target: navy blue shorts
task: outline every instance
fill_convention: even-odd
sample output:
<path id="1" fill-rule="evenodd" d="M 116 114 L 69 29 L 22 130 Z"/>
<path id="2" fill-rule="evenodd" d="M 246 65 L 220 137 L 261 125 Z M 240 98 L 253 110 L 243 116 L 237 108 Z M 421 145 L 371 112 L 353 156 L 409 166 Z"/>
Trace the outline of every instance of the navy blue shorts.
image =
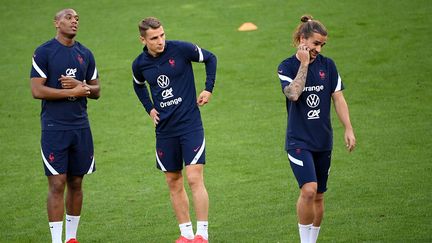
<path id="1" fill-rule="evenodd" d="M 204 130 L 199 130 L 201 131 L 196 131 L 179 136 L 175 137 L 163 138 L 156 138 L 156 164 L 157 168 L 163 171 L 173 172 L 182 170 L 184 161 L 185 166 L 192 164 L 205 164 L 205 145 Z"/>
<path id="2" fill-rule="evenodd" d="M 293 149 L 288 151 L 288 158 L 290 162 L 290 165 L 296 178 L 300 188 L 306 183 L 311 182 L 317 182 L 318 186 L 317 191 L 319 193 L 324 193 L 327 189 L 327 182 L 330 170 L 331 160 L 331 151 L 317 152 L 312 152 L 307 150 L 301 149 Z"/>
<path id="3" fill-rule="evenodd" d="M 83 129 L 59 131 L 42 131 L 41 144 L 41 152 L 45 170 L 46 176 L 62 174 L 79 175 L 89 174 L 95 171 L 95 166 L 93 142 L 90 128 Z"/>

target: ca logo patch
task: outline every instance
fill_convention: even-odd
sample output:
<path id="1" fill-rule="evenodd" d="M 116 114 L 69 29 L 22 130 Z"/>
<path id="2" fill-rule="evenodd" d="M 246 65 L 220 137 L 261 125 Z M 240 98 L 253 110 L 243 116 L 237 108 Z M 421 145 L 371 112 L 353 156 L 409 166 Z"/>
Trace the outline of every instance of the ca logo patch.
<path id="1" fill-rule="evenodd" d="M 164 100 L 169 98 L 173 97 L 172 90 L 173 92 L 172 88 L 168 88 L 170 89 L 166 89 L 162 91 L 162 96 Z"/>
<path id="2" fill-rule="evenodd" d="M 77 68 L 68 68 L 65 73 L 66 73 L 66 76 L 69 77 L 76 77 Z"/>

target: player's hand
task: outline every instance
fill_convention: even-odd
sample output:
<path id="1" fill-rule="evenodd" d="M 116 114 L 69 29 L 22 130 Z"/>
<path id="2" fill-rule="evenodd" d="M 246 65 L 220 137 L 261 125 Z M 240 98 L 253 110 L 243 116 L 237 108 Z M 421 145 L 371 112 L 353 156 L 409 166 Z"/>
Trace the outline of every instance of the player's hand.
<path id="1" fill-rule="evenodd" d="M 71 89 L 70 90 L 72 94 L 71 93 L 71 97 L 86 97 L 91 94 L 90 88 L 85 84 L 80 83 L 82 84 L 78 85 Z"/>
<path id="2" fill-rule="evenodd" d="M 150 116 L 152 119 L 155 126 L 159 123 L 160 119 L 159 117 L 159 113 L 154 107 L 150 112 Z"/>
<path id="3" fill-rule="evenodd" d="M 310 49 L 304 44 L 301 43 L 298 47 L 296 55 L 299 60 L 301 63 L 305 63 L 309 64 L 310 60 L 310 52 L 309 54 Z"/>
<path id="4" fill-rule="evenodd" d="M 62 83 L 61 84 L 62 88 L 65 89 L 70 89 L 74 88 L 79 85 L 83 83 L 82 82 L 75 79 L 75 78 L 62 75 L 61 76 L 58 80 Z"/>
<path id="5" fill-rule="evenodd" d="M 205 91 L 202 91 L 197 99 L 197 104 L 200 106 L 202 106 L 208 103 L 211 97 L 212 93 L 208 91 L 204 90 Z"/>
<path id="6" fill-rule="evenodd" d="M 346 147 L 349 152 L 352 152 L 354 149 L 356 145 L 356 141 L 353 130 L 351 129 L 347 129 L 344 136 Z"/>

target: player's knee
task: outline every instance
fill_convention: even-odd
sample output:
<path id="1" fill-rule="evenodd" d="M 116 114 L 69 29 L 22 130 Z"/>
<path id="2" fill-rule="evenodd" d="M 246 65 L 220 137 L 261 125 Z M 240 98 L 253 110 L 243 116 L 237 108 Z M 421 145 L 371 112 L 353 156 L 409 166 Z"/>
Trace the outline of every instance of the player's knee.
<path id="1" fill-rule="evenodd" d="M 187 176 L 187 180 L 189 185 L 191 188 L 201 186 L 203 185 L 203 178 L 202 174 L 198 173 L 189 173 Z"/>
<path id="2" fill-rule="evenodd" d="M 70 190 L 74 192 L 81 192 L 82 190 L 82 183 L 83 177 L 77 176 L 67 177 L 67 186 L 68 190 Z"/>
<path id="3" fill-rule="evenodd" d="M 52 194 L 63 194 L 64 192 L 65 186 L 65 182 L 60 180 L 56 180 L 54 181 L 50 181 L 49 186 L 49 192 Z"/>
<path id="4" fill-rule="evenodd" d="M 315 200 L 317 193 L 316 183 L 315 185 L 312 183 L 308 183 L 304 185 L 303 186 L 301 189 L 301 195 L 302 199 L 306 200 L 307 201 L 311 201 L 311 202 Z"/>
<path id="5" fill-rule="evenodd" d="M 175 175 L 170 176 L 167 176 L 166 178 L 166 182 L 169 188 L 172 189 L 178 189 L 183 187 L 183 177 L 180 175 Z"/>

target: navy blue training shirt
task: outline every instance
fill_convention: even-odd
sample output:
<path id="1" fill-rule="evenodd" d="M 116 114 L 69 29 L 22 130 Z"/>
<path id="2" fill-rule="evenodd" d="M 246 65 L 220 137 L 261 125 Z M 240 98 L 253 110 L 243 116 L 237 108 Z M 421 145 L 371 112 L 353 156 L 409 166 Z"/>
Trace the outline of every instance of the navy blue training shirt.
<path id="1" fill-rule="evenodd" d="M 205 62 L 206 75 L 205 90 L 212 92 L 215 81 L 217 61 L 215 55 L 208 51 L 203 49 L 192 43 L 177 41 L 166 41 L 165 49 L 159 56 L 155 57 L 149 54 L 145 46 L 143 51 L 134 61 L 132 65 L 134 88 L 137 95 L 148 114 L 154 108 L 158 111 L 160 120 L 156 128 L 156 134 L 158 138 L 178 136 L 189 132 L 203 129 L 200 112 L 196 100 L 196 92 L 192 62 Z M 147 90 L 146 83 L 149 85 L 151 93 L 151 100 Z"/>
<path id="2" fill-rule="evenodd" d="M 77 42 L 72 46 L 64 46 L 59 41 L 54 38 L 38 47 L 35 51 L 32 60 L 32 65 L 30 78 L 46 78 L 45 86 L 58 89 L 62 89 L 59 79 L 62 75 L 72 77 L 80 81 L 90 81 L 98 78 L 98 73 L 95 64 L 94 56 L 89 49 Z M 89 127 L 87 111 L 87 101 L 86 97 L 78 97 L 55 100 L 42 100 L 41 119 L 42 130 L 65 130 L 85 128 Z"/>
<path id="3" fill-rule="evenodd" d="M 332 149 L 332 143 L 333 137 L 332 132 L 330 112 L 331 106 L 331 97 L 334 92 L 343 90 L 343 85 L 334 63 L 330 58 L 319 55 L 313 62 L 309 64 L 305 86 L 303 92 L 296 102 L 290 101 L 286 97 L 286 107 L 288 115 L 285 150 L 301 148 L 313 151 L 328 151 Z M 277 71 L 282 86 L 282 90 L 294 80 L 297 74 L 301 62 L 294 55 L 281 62 Z"/>

